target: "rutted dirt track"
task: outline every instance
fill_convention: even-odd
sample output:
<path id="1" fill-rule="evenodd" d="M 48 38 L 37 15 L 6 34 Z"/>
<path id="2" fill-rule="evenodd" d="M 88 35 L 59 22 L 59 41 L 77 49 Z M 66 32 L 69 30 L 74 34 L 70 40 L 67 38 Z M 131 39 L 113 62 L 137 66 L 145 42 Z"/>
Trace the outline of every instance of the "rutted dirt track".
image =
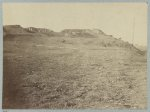
<path id="1" fill-rule="evenodd" d="M 85 44 L 86 39 L 72 38 L 73 39 L 65 38 L 56 38 L 39 37 L 38 39 L 35 37 L 20 37 L 22 38 L 4 39 L 4 83 L 3 104 L 3 108 L 48 108 L 52 109 L 73 108 L 77 109 L 92 108 L 96 109 L 109 108 L 107 109 L 116 108 L 134 108 L 141 109 L 146 108 L 147 103 L 146 82 L 146 56 L 136 53 L 129 49 L 113 47 L 101 47 L 90 45 Z"/>

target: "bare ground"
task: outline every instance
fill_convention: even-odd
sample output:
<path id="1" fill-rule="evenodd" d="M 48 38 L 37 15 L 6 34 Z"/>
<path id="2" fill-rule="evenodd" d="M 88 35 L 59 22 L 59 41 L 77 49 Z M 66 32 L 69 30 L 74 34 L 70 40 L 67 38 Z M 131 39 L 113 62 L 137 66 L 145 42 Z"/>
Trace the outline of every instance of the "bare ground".
<path id="1" fill-rule="evenodd" d="M 96 44 L 87 44 L 95 41 L 94 39 L 74 38 L 63 38 L 34 37 L 17 37 L 15 38 L 8 38 L 4 39 L 4 79 L 3 108 L 35 108 L 66 109 L 70 108 L 79 109 L 89 108 L 98 109 L 110 109 L 114 108 L 119 109 L 127 108 L 138 109 L 143 109 L 147 107 L 147 98 L 146 73 L 147 69 L 146 62 L 146 56 L 138 54 L 130 49 L 121 48 L 115 47 L 100 47 Z"/>

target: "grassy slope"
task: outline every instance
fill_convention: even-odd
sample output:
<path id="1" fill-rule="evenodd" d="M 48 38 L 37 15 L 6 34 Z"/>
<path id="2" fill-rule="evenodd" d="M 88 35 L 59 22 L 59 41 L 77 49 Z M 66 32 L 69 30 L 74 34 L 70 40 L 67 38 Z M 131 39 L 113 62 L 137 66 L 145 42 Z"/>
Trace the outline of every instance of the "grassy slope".
<path id="1" fill-rule="evenodd" d="M 3 108 L 71 108 L 140 108 L 146 108 L 146 101 L 147 97 L 146 92 L 146 57 L 136 53 L 129 49 L 122 48 L 116 47 L 100 47 L 98 39 L 86 38 L 71 38 L 63 37 L 59 38 L 40 37 L 22 36 L 12 38 L 4 38 L 4 87 Z"/>

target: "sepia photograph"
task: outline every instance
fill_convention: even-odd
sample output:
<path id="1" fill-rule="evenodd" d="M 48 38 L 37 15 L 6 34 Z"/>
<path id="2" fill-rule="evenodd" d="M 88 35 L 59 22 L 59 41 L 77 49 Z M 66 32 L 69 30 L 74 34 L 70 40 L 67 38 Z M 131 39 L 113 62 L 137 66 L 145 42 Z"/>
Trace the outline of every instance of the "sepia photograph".
<path id="1" fill-rule="evenodd" d="M 148 7 L 146 3 L 75 3 L 44 3 L 41 2 L 37 3 L 3 3 L 3 82 L 3 87 L 2 108 L 5 109 L 147 109 L 148 98 L 147 89 L 147 9 Z"/>

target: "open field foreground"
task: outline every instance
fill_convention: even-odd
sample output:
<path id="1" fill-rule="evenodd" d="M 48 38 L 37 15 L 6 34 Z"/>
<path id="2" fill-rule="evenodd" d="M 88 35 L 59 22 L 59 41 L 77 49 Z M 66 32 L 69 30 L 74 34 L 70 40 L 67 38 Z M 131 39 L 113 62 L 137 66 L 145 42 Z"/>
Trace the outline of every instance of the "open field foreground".
<path id="1" fill-rule="evenodd" d="M 4 34 L 4 61 L 3 104 L 3 108 L 33 108 L 66 109 L 84 109 L 88 108 L 97 109 L 145 109 L 147 106 L 147 78 L 146 74 L 147 70 L 147 58 L 145 53 L 137 49 L 133 46 L 127 43 L 124 45 L 125 42 L 116 38 L 102 34 L 98 36 L 83 35 L 81 34 L 71 37 L 69 31 L 68 35 L 50 35 L 34 33 L 31 32 L 26 34 L 20 33 L 11 34 L 5 35 L 9 32 L 5 31 Z"/>

